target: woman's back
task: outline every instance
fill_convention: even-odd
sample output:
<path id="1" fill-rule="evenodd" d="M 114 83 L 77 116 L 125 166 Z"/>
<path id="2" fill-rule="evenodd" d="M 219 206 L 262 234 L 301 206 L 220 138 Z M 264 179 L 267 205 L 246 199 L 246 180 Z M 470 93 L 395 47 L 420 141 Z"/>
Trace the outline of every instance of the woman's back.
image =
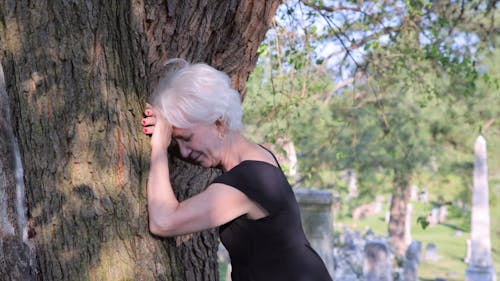
<path id="1" fill-rule="evenodd" d="M 291 188 L 281 169 L 267 162 L 247 160 L 217 178 L 214 182 L 229 185 L 241 191 L 267 211 L 269 215 L 260 219 L 254 220 L 242 216 L 220 227 L 220 236 L 222 242 L 230 254 L 232 267 L 232 281 L 253 280 L 259 280 L 316 281 L 331 280 L 330 276 L 318 254 L 311 248 L 305 236 L 301 225 L 299 208 Z"/>

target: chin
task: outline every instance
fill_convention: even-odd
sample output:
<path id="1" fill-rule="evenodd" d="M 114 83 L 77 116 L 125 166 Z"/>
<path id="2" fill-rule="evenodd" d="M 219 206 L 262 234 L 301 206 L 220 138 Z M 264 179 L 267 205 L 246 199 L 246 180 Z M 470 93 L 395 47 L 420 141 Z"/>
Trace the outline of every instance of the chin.
<path id="1" fill-rule="evenodd" d="M 208 168 L 206 164 L 202 161 L 203 162 L 197 162 L 197 165 L 200 166 L 205 167 L 203 168 Z"/>
<path id="2" fill-rule="evenodd" d="M 209 160 L 208 162 L 207 159 L 203 159 L 202 161 L 198 162 L 198 165 L 203 167 L 206 168 L 214 168 L 218 166 L 217 164 L 213 163 L 212 164 Z"/>
<path id="3" fill-rule="evenodd" d="M 213 165 L 208 163 L 202 162 L 200 162 L 199 165 L 205 168 L 212 168 L 216 166 Z"/>
<path id="4" fill-rule="evenodd" d="M 205 159 L 201 159 L 200 161 L 196 161 L 196 164 L 199 166 L 201 166 L 205 168 L 210 168 L 210 165 L 206 163 L 207 162 L 203 160 Z"/>

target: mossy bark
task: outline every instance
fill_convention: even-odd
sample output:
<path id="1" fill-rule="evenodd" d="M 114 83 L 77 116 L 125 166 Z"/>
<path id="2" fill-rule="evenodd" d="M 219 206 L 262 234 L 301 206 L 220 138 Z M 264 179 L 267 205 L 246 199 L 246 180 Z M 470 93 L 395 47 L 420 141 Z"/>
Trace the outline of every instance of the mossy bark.
<path id="1" fill-rule="evenodd" d="M 241 91 L 248 76 L 257 61 L 256 51 L 270 23 L 279 1 L 218 1 L 214 0 L 182 1 L 150 1 L 144 0 L 116 1 L 18 1 L 0 0 L 0 58 L 4 66 L 14 131 L 19 141 L 24 166 L 29 216 L 32 225 L 30 241 L 35 245 L 39 279 L 45 280 L 217 280 L 216 252 L 218 243 L 216 231 L 212 230 L 174 239 L 159 239 L 148 232 L 145 188 L 148 168 L 149 140 L 142 133 L 139 124 L 148 94 L 158 78 L 163 63 L 167 58 L 182 57 L 194 62 L 204 61 L 230 74 L 234 86 Z M 180 200 L 203 190 L 218 172 L 195 167 L 178 159 L 172 159 L 172 181 Z"/>

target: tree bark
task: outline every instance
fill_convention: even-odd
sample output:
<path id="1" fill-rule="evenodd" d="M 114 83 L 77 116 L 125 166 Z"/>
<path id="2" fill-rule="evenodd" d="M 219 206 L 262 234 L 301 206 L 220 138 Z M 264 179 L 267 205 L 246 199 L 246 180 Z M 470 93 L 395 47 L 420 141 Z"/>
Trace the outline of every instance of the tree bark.
<path id="1" fill-rule="evenodd" d="M 194 62 L 206 62 L 228 73 L 237 89 L 243 92 L 244 84 L 257 59 L 256 51 L 280 1 L 236 0 L 158 1 L 139 0 L 123 1 L 68 1 L 62 0 L 18 1 L 0 0 L 0 56 L 5 72 L 14 133 L 18 137 L 24 169 L 29 219 L 32 223 L 30 241 L 35 247 L 38 268 L 36 278 L 44 280 L 217 280 L 217 232 L 213 230 L 173 239 L 154 238 L 148 231 L 145 192 L 149 155 L 149 139 L 142 134 L 139 124 L 148 94 L 156 83 L 165 59 L 181 57 Z M 181 200 L 202 190 L 219 172 L 193 166 L 178 159 L 171 159 L 172 179 L 175 190 Z"/>
<path id="2" fill-rule="evenodd" d="M 36 269 L 32 243 L 28 239 L 27 224 L 25 212 L 26 208 L 24 198 L 24 187 L 22 177 L 22 167 L 20 159 L 19 147 L 13 132 L 12 128 L 9 104 L 9 100 L 5 88 L 5 84 L 2 65 L 0 63 L 0 272 L 3 280 L 33 280 L 36 276 Z"/>
<path id="3" fill-rule="evenodd" d="M 409 186 L 410 180 L 407 172 L 396 170 L 393 181 L 394 188 L 392 193 L 392 197 L 390 207 L 390 216 L 388 228 L 390 244 L 396 249 L 396 253 L 401 256 L 405 254 L 407 246 L 405 243 L 405 227 L 407 207 L 410 197 L 410 190 Z"/>

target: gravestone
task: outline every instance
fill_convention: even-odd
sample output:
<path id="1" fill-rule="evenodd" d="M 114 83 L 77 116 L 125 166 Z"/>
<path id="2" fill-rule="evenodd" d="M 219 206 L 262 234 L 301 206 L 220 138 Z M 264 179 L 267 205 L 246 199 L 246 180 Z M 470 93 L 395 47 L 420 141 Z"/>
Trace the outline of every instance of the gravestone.
<path id="1" fill-rule="evenodd" d="M 364 281 L 393 281 L 391 259 L 391 254 L 387 243 L 380 241 L 370 241 L 366 243 L 364 250 L 363 278 Z"/>
<path id="2" fill-rule="evenodd" d="M 427 219 L 427 221 L 432 227 L 432 225 L 436 225 L 439 221 L 439 208 L 437 207 L 433 207 L 435 208 L 432 208 L 431 212 Z"/>
<path id="3" fill-rule="evenodd" d="M 428 197 L 429 197 L 428 191 L 426 189 L 422 189 L 422 190 L 419 195 L 419 201 L 423 203 L 427 203 L 429 201 Z"/>
<path id="4" fill-rule="evenodd" d="M 412 185 L 410 189 L 410 200 L 413 201 L 417 201 L 418 199 L 418 186 L 414 185 Z"/>
<path id="5" fill-rule="evenodd" d="M 303 227 L 306 235 L 311 245 L 323 260 L 331 276 L 333 276 L 334 266 L 333 247 L 334 249 L 333 228 L 333 210 L 332 206 L 333 202 L 333 197 L 331 191 L 295 188 L 294 190 L 296 198 L 300 208 Z"/>
<path id="6" fill-rule="evenodd" d="M 428 243 L 426 246 L 425 253 L 425 260 L 432 261 L 438 261 L 437 248 L 436 244 L 432 243 Z"/>
<path id="7" fill-rule="evenodd" d="M 348 187 L 348 192 L 347 199 L 354 198 L 358 196 L 357 181 L 356 177 L 356 173 L 354 169 L 347 169 L 343 178 L 346 183 L 347 181 Z"/>
<path id="8" fill-rule="evenodd" d="M 438 223 L 444 223 L 446 221 L 448 214 L 448 209 L 447 205 L 442 205 L 439 207 L 438 218 Z"/>
<path id="9" fill-rule="evenodd" d="M 333 280 L 352 281 L 359 281 L 359 277 L 357 277 L 362 275 L 362 271 L 364 256 L 364 249 L 365 241 L 357 231 L 352 232 L 344 226 L 342 234 L 339 238 L 339 244 L 334 247 L 334 253 L 335 269 L 333 277 Z"/>
<path id="10" fill-rule="evenodd" d="M 368 203 L 370 204 L 364 204 L 357 207 L 353 210 L 352 214 L 352 218 L 355 220 L 357 220 L 362 219 L 375 214 L 375 205 L 372 203 Z"/>
<path id="11" fill-rule="evenodd" d="M 377 198 L 376 199 L 374 203 L 373 202 L 374 206 L 374 214 L 379 214 L 382 210 L 382 206 L 385 199 L 386 198 L 382 195 L 379 195 L 375 197 Z"/>
<path id="12" fill-rule="evenodd" d="M 406 251 L 405 255 L 405 259 L 403 267 L 403 275 L 405 281 L 418 281 L 418 266 L 420 262 L 421 242 L 419 241 L 412 241 Z"/>
<path id="13" fill-rule="evenodd" d="M 496 281 L 496 273 L 492 263 L 491 250 L 490 227 L 489 197 L 486 140 L 480 135 L 475 142 L 475 156 L 473 176 L 472 208 L 471 221 L 471 253 L 469 262 L 466 271 L 466 281 Z"/>
<path id="14" fill-rule="evenodd" d="M 372 229 L 368 226 L 365 227 L 366 230 L 364 235 L 364 239 L 368 241 L 373 240 L 374 240 L 375 236 L 375 234 Z"/>

